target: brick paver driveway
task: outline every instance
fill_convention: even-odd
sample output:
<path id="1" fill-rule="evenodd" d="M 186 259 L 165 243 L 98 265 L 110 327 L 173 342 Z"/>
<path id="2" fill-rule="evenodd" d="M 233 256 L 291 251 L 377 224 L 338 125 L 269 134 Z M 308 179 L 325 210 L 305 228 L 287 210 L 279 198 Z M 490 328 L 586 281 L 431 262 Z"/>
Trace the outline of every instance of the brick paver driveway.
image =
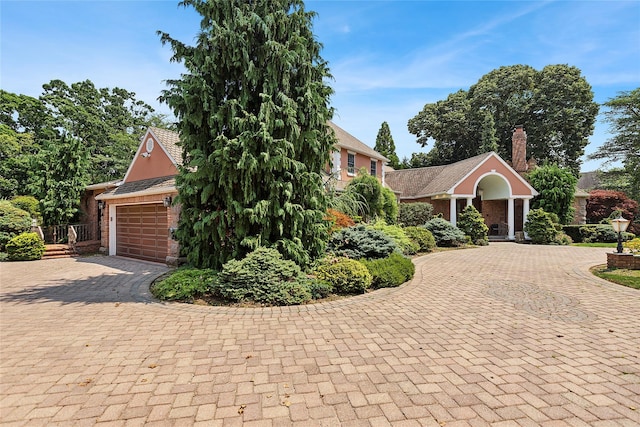
<path id="1" fill-rule="evenodd" d="M 601 281 L 589 275 L 587 267 L 606 261 L 604 248 L 542 247 L 504 243 L 482 248 L 437 253 L 418 259 L 416 279 L 401 287 L 330 303 L 288 308 L 238 309 L 156 303 L 148 295 L 148 285 L 165 267 L 116 258 L 100 257 L 0 264 L 1 352 L 0 418 L 5 425 L 119 425 L 328 426 L 498 425 L 503 426 L 640 426 L 640 292 Z"/>

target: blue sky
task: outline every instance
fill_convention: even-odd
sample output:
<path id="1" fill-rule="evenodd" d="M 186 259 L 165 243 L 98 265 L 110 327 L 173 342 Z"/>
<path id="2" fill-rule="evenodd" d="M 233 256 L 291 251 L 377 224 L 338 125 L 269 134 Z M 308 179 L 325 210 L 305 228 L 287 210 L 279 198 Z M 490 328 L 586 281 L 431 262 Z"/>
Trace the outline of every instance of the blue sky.
<path id="1" fill-rule="evenodd" d="M 593 89 L 595 101 L 602 103 L 622 92 L 640 87 L 640 1 L 331 1 L 306 1 L 306 9 L 318 12 L 313 31 L 324 46 L 322 54 L 334 75 L 332 105 L 336 110 L 334 122 L 372 147 L 382 121 L 388 121 L 400 158 L 423 150 L 407 130 L 407 121 L 418 113 L 426 103 L 435 102 L 460 89 L 467 89 L 486 73 L 501 66 L 527 64 L 539 70 L 550 64 L 566 64 L 578 67 Z M 69 83 L 90 79 L 99 87 L 121 87 L 134 92 L 158 111 L 170 114 L 170 109 L 156 102 L 165 80 L 178 77 L 182 67 L 169 62 L 171 50 L 161 45 L 156 31 L 161 30 L 190 45 L 199 27 L 199 17 L 190 9 L 179 8 L 176 1 L 60 1 L 0 0 L 0 89 L 37 97 L 42 93 L 42 84 L 57 78 Z M 592 152 L 609 137 L 608 126 L 599 120 L 586 152 Z M 583 171 L 596 169 L 601 163 L 591 161 L 583 163 Z"/>

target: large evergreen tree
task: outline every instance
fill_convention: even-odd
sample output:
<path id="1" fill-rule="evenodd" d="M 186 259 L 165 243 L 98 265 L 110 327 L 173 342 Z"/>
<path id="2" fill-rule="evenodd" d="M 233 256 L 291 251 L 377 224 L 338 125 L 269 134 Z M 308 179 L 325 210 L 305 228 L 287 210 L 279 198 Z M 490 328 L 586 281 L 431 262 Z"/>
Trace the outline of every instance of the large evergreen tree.
<path id="1" fill-rule="evenodd" d="M 499 154 L 506 159 L 511 159 L 511 138 L 514 125 L 524 125 L 528 135 L 527 153 L 540 163 L 549 162 L 568 168 L 576 175 L 579 171 L 581 159 L 589 137 L 593 132 L 598 106 L 593 100 L 593 92 L 578 68 L 566 65 L 549 65 L 538 71 L 526 65 L 503 66 L 483 76 L 467 91 L 462 90 L 452 94 L 445 100 L 425 105 L 422 111 L 408 122 L 409 131 L 416 136 L 417 142 L 423 146 L 435 141 L 428 158 L 431 165 L 449 164 L 476 155 L 493 146 L 491 133 L 495 134 Z"/>
<path id="2" fill-rule="evenodd" d="M 320 173 L 329 161 L 335 138 L 326 124 L 333 114 L 328 102 L 333 90 L 324 81 L 330 77 L 327 64 L 320 56 L 321 45 L 314 38 L 311 23 L 314 13 L 305 11 L 302 0 L 184 0 L 181 5 L 194 8 L 202 17 L 201 30 L 193 47 L 159 31 L 163 44 L 168 43 L 174 52 L 172 60 L 183 63 L 187 71 L 177 80 L 170 80 L 161 98 L 171 107 L 178 120 L 184 163 L 177 180 L 182 207 L 178 235 L 183 250 L 193 265 L 218 268 L 229 259 L 238 258 L 257 246 L 275 246 L 289 259 L 304 265 L 323 251 L 326 232 L 324 217 L 326 201 Z"/>
<path id="3" fill-rule="evenodd" d="M 374 149 L 379 153 L 389 159 L 389 166 L 393 167 L 394 169 L 398 169 L 400 161 L 395 151 L 395 144 L 392 136 L 390 130 L 388 123 L 385 120 L 382 124 L 377 135 Z"/>
<path id="4" fill-rule="evenodd" d="M 622 162 L 622 168 L 616 168 L 603 173 L 603 179 L 605 183 L 615 182 L 615 186 L 611 186 L 611 189 L 619 189 L 624 191 L 636 201 L 640 201 L 640 87 L 631 91 L 622 92 L 604 104 L 608 108 L 605 112 L 605 117 L 610 126 L 612 137 L 605 142 L 595 153 L 590 156 L 591 159 L 606 159 L 611 162 Z"/>

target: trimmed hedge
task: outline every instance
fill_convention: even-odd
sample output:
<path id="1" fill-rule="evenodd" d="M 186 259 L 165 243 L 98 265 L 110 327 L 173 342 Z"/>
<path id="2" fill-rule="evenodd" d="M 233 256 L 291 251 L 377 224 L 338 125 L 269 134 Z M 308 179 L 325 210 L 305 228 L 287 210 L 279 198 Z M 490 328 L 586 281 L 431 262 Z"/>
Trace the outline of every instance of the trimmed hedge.
<path id="1" fill-rule="evenodd" d="M 419 246 L 419 252 L 431 252 L 436 246 L 435 239 L 433 235 L 427 228 L 421 227 L 412 226 L 403 228 L 406 235 Z"/>
<path id="2" fill-rule="evenodd" d="M 270 305 L 289 305 L 302 304 L 311 300 L 310 280 L 303 275 L 299 266 L 292 261 L 283 259 L 281 254 L 275 249 L 260 247 L 248 254 L 243 260 L 231 260 L 224 264 L 214 288 L 216 293 L 228 300 L 241 302 L 246 301 Z"/>
<path id="3" fill-rule="evenodd" d="M 617 242 L 617 233 L 615 232 L 610 224 L 585 224 L 581 225 L 574 225 L 562 226 L 563 230 L 574 242 L 578 243 L 582 242 L 589 243 L 594 243 L 598 242 L 605 243 L 612 243 Z M 622 241 L 627 241 L 633 239 L 635 235 L 624 231 L 621 235 Z"/>
<path id="4" fill-rule="evenodd" d="M 314 273 L 317 279 L 330 283 L 333 287 L 333 291 L 340 294 L 355 294 L 364 293 L 371 284 L 372 278 L 368 270 L 361 262 L 347 258 L 329 259 L 316 268 Z"/>
<path id="5" fill-rule="evenodd" d="M 14 237 L 30 230 L 32 221 L 29 212 L 15 207 L 10 201 L 4 200 L 0 200 L 0 251 L 5 251 L 5 245 Z"/>
<path id="6" fill-rule="evenodd" d="M 415 267 L 411 260 L 398 253 L 393 253 L 388 257 L 383 259 L 369 260 L 365 260 L 361 261 L 368 270 L 372 277 L 372 287 L 377 289 L 387 287 L 396 287 L 413 278 L 415 271 Z"/>
<path id="7" fill-rule="evenodd" d="M 24 261 L 37 260 L 41 259 L 45 251 L 45 244 L 40 238 L 37 233 L 23 233 L 12 238 L 6 245 L 7 256 L 9 261 Z"/>
<path id="8" fill-rule="evenodd" d="M 161 300 L 188 301 L 190 302 L 197 298 L 213 291 L 217 278 L 217 272 L 210 269 L 200 269 L 189 267 L 183 267 L 176 270 L 168 277 L 158 282 L 154 283 L 150 290 L 155 297 Z"/>

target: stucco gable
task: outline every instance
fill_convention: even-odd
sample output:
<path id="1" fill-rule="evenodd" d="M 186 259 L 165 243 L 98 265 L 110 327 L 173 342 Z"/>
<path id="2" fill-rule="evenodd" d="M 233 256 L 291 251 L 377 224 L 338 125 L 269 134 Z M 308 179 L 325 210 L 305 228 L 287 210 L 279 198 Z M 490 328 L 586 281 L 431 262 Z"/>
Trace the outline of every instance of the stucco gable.
<path id="1" fill-rule="evenodd" d="M 177 143 L 179 138 L 177 133 L 158 128 L 150 127 L 141 140 L 140 144 L 123 180 L 124 183 L 175 175 L 178 173 L 177 167 L 179 163 L 175 156 L 180 152 Z M 178 161 L 183 161 L 180 156 Z"/>

